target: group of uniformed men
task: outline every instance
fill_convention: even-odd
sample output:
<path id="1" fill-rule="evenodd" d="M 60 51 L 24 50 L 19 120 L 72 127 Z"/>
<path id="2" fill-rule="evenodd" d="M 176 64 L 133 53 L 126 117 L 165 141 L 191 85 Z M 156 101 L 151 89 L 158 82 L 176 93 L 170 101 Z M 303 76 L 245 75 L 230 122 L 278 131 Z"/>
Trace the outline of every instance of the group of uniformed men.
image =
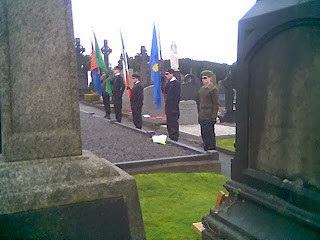
<path id="1" fill-rule="evenodd" d="M 215 83 L 214 75 L 212 71 L 206 70 L 200 74 L 203 85 L 197 93 L 198 121 L 201 128 L 201 135 L 204 145 L 204 151 L 216 149 L 215 132 L 214 128 L 219 107 L 219 95 L 217 87 Z M 175 76 L 175 71 L 172 69 L 168 69 L 165 74 L 167 80 L 163 89 L 165 97 L 165 108 L 167 129 L 170 140 L 178 141 L 179 135 L 179 125 L 178 120 L 180 115 L 179 106 L 181 91 L 181 83 Z M 140 76 L 137 74 L 133 74 L 132 79 L 134 84 L 132 88 L 127 87 L 127 90 L 131 89 L 131 96 L 130 101 L 134 125 L 140 130 L 142 127 L 142 117 L 143 95 L 143 87 L 140 81 Z M 121 69 L 117 66 L 113 69 L 114 75 L 111 81 L 112 90 L 115 114 L 117 122 L 121 122 L 122 118 L 122 97 L 123 93 L 126 88 L 122 77 L 120 73 Z M 107 76 L 103 73 L 102 78 L 103 100 L 106 114 L 104 118 L 110 119 L 110 97 L 106 90 L 106 80 Z"/>

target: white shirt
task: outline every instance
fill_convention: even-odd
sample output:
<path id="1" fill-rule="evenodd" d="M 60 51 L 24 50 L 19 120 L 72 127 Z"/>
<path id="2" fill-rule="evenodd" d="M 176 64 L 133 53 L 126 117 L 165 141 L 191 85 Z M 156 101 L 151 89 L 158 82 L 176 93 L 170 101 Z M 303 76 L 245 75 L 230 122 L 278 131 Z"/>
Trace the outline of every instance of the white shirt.
<path id="1" fill-rule="evenodd" d="M 141 82 L 139 81 L 138 81 L 133 84 L 137 84 Z"/>
<path id="2" fill-rule="evenodd" d="M 171 82 L 176 81 L 174 80 L 178 80 L 174 77 L 169 81 Z"/>
<path id="3" fill-rule="evenodd" d="M 120 73 L 116 73 L 115 76 L 121 75 L 120 74 Z"/>

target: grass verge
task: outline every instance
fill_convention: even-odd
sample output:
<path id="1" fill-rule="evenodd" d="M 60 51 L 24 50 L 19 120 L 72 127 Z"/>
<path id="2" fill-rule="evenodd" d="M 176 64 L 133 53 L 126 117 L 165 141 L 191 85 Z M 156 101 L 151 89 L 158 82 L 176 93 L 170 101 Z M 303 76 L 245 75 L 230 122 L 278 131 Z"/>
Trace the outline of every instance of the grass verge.
<path id="1" fill-rule="evenodd" d="M 138 174 L 134 176 L 136 178 L 146 234 L 148 240 L 155 239 L 200 239 L 200 236 L 196 234 L 192 228 L 192 223 L 201 221 L 201 218 L 209 213 L 210 208 L 214 206 L 219 191 L 224 190 L 223 185 L 228 179 L 227 177 L 213 173 L 158 173 L 156 174 Z"/>
<path id="2" fill-rule="evenodd" d="M 232 138 L 228 138 L 218 139 L 216 140 L 216 144 L 217 146 L 222 148 L 227 149 L 234 152 L 235 150 L 234 144 L 235 142 L 235 137 L 230 137 Z"/>

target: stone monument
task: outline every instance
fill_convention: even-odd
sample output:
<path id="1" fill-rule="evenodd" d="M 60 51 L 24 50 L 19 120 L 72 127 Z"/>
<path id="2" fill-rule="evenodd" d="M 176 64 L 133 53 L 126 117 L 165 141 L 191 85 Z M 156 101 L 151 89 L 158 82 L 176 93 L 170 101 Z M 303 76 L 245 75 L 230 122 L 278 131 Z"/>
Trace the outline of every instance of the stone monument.
<path id="1" fill-rule="evenodd" d="M 149 67 L 148 63 L 149 59 L 145 46 L 141 46 L 141 54 L 140 52 L 141 58 L 141 64 L 140 77 L 141 83 L 142 83 L 144 87 L 150 86 L 152 84 L 151 80 Z"/>
<path id="2" fill-rule="evenodd" d="M 109 56 L 112 52 L 112 50 L 108 45 L 108 41 L 106 40 L 104 40 L 104 45 L 101 49 L 101 51 L 104 56 L 104 60 L 106 67 L 109 72 L 111 72 L 109 61 Z"/>
<path id="3" fill-rule="evenodd" d="M 161 95 L 161 108 L 159 109 L 158 110 L 154 101 L 154 85 L 150 85 L 150 86 L 144 88 L 144 92 L 143 109 L 143 114 L 154 115 L 162 116 L 165 115 L 165 105 L 163 95 Z"/>
<path id="4" fill-rule="evenodd" d="M 179 125 L 185 125 L 194 124 L 198 124 L 198 111 L 196 101 L 192 100 L 181 100 L 179 104 L 180 117 L 179 118 Z"/>
<path id="5" fill-rule="evenodd" d="M 77 89 L 77 72 L 71 9 L 71 1 L 62 0 L 42 1 L 12 1 L 0 0 L 0 73 L 2 112 L 2 142 L 3 152 L 0 163 L 0 239 L 145 239 L 144 230 L 135 180 L 129 175 L 105 160 L 97 157 L 87 151 L 82 152 L 78 96 Z"/>
<path id="6" fill-rule="evenodd" d="M 195 76 L 191 74 L 187 74 L 185 77 L 185 81 L 181 83 L 181 100 L 196 100 L 197 94 L 202 84 L 201 80 L 196 78 Z"/>
<path id="7" fill-rule="evenodd" d="M 238 74 L 237 107 L 236 118 L 237 128 L 235 157 L 232 161 L 232 180 L 225 184 L 230 196 L 223 205 L 210 211 L 209 215 L 202 218 L 205 229 L 202 234 L 203 239 L 320 239 L 320 129 L 318 125 L 320 121 L 320 50 L 320 1 L 316 0 L 259 0 L 254 6 L 239 22 Z"/>
<path id="8" fill-rule="evenodd" d="M 85 53 L 85 48 L 81 45 L 80 40 L 80 38 L 76 38 L 75 40 L 76 44 L 76 48 L 77 64 L 77 73 L 78 84 L 79 98 L 82 99 L 84 98 L 84 95 L 90 92 L 90 90 L 88 86 L 88 69 L 87 63 L 84 62 L 85 58 L 83 55 L 84 51 Z"/>

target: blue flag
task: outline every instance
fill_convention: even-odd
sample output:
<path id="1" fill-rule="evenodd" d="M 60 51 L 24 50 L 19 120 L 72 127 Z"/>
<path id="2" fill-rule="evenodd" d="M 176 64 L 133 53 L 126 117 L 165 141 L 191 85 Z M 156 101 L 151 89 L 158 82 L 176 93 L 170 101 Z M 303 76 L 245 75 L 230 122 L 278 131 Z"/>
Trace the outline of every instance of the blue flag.
<path id="1" fill-rule="evenodd" d="M 161 107 L 161 84 L 160 69 L 159 65 L 160 65 L 159 55 L 158 42 L 156 30 L 155 26 L 154 24 L 153 33 L 152 44 L 150 60 L 149 62 L 150 66 L 151 77 L 154 84 L 154 101 L 158 109 L 162 108 Z"/>
<path id="2" fill-rule="evenodd" d="M 102 96 L 101 79 L 101 74 L 99 70 L 99 68 L 95 68 L 97 69 L 91 70 L 91 74 L 92 80 L 99 96 Z"/>

